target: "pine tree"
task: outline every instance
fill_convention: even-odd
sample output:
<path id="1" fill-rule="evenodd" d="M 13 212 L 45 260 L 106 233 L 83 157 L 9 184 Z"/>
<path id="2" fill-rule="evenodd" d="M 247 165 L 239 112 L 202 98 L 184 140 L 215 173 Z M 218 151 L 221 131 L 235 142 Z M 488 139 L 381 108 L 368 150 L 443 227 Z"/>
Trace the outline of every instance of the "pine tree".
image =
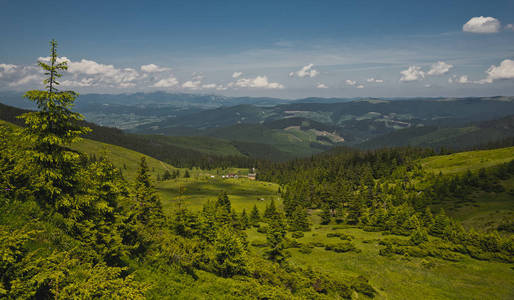
<path id="1" fill-rule="evenodd" d="M 137 218 L 145 225 L 150 225 L 156 222 L 158 223 L 163 221 L 163 215 L 161 202 L 151 182 L 149 169 L 145 157 L 141 157 L 140 165 L 135 183 L 134 191 L 136 203 L 136 209 L 138 214 Z"/>
<path id="2" fill-rule="evenodd" d="M 229 277 L 240 274 L 245 274 L 247 271 L 247 253 L 244 240 L 229 226 L 223 226 L 218 230 L 214 244 L 214 255 L 213 264 L 216 271 L 220 276 Z"/>
<path id="3" fill-rule="evenodd" d="M 330 223 L 332 218 L 332 214 L 331 210 L 328 205 L 324 205 L 323 207 L 322 205 L 321 215 L 320 213 L 321 219 L 321 224 L 325 225 Z"/>
<path id="4" fill-rule="evenodd" d="M 273 260 L 271 261 L 281 262 L 285 260 L 285 256 L 283 252 L 284 246 L 283 242 L 286 232 L 284 221 L 284 219 L 281 213 L 275 213 L 268 222 L 266 237 L 269 248 L 266 252 L 268 259 Z"/>
<path id="5" fill-rule="evenodd" d="M 442 236 L 443 234 L 446 230 L 450 223 L 449 219 L 446 215 L 444 209 L 441 209 L 440 213 L 435 217 L 434 224 L 431 229 L 431 233 L 434 235 L 438 236 Z"/>
<path id="6" fill-rule="evenodd" d="M 79 125 L 79 121 L 84 120 L 81 115 L 70 110 L 78 94 L 72 91 L 61 91 L 57 89 L 59 82 L 56 80 L 62 76 L 61 72 L 67 70 L 67 61 L 59 61 L 57 53 L 57 42 L 52 39 L 49 65 L 39 60 L 38 65 L 44 70 L 47 77 L 44 82 L 46 90 L 33 90 L 26 92 L 25 97 L 36 103 L 39 111 L 26 113 L 21 116 L 25 121 L 25 125 L 23 137 L 30 146 L 28 155 L 31 159 L 35 170 L 31 171 L 36 180 L 32 180 L 34 187 L 38 190 L 37 197 L 40 202 L 58 208 L 62 212 L 66 213 L 68 208 L 72 206 L 75 191 L 78 186 L 76 176 L 78 168 L 79 154 L 66 148 L 71 144 L 79 140 L 81 135 L 88 133 L 90 129 Z"/>
<path id="7" fill-rule="evenodd" d="M 250 224 L 250 222 L 247 214 L 245 209 L 244 208 L 241 214 L 240 219 L 241 227 L 243 230 L 248 228 Z"/>
<path id="8" fill-rule="evenodd" d="M 217 205 L 219 207 L 224 208 L 227 212 L 231 212 L 231 204 L 227 194 L 225 191 L 223 191 L 218 194 Z"/>
<path id="9" fill-rule="evenodd" d="M 184 178 L 190 178 L 190 175 L 189 170 L 186 169 L 184 174 Z"/>
<path id="10" fill-rule="evenodd" d="M 253 226 L 257 226 L 259 221 L 261 220 L 259 211 L 256 205 L 255 204 L 251 212 L 250 217 L 250 222 L 252 225 Z"/>
<path id="11" fill-rule="evenodd" d="M 305 208 L 298 206 L 297 206 L 295 210 L 293 212 L 290 221 L 290 231 L 308 231 L 309 229 L 309 221 L 307 212 Z"/>
<path id="12" fill-rule="evenodd" d="M 162 177 L 162 180 L 170 180 L 172 177 L 170 172 L 168 171 L 170 170 L 165 170 L 165 171 Z"/>
<path id="13" fill-rule="evenodd" d="M 265 211 L 263 217 L 269 219 L 273 217 L 277 214 L 277 211 L 274 200 L 272 199 L 269 205 L 266 206 Z"/>

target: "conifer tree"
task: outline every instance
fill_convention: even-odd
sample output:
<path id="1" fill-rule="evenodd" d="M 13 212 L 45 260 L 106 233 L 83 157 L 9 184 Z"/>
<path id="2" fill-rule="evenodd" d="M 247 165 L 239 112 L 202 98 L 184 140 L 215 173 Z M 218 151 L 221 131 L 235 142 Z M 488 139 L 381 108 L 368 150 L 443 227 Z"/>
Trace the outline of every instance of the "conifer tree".
<path id="1" fill-rule="evenodd" d="M 280 262 L 284 261 L 285 257 L 283 252 L 284 246 L 283 242 L 286 232 L 284 221 L 284 219 L 281 213 L 275 213 L 268 222 L 266 237 L 269 248 L 266 253 L 269 259 L 273 261 Z"/>
<path id="2" fill-rule="evenodd" d="M 219 207 L 224 209 L 228 212 L 231 212 L 231 204 L 227 194 L 226 191 L 223 191 L 218 194 L 217 205 Z"/>
<path id="3" fill-rule="evenodd" d="M 263 217 L 269 219 L 273 217 L 277 214 L 277 211 L 274 200 L 272 199 L 269 205 L 266 206 L 265 211 Z"/>
<path id="4" fill-rule="evenodd" d="M 321 219 L 321 224 L 325 225 L 330 223 L 332 218 L 332 214 L 331 210 L 328 205 L 324 205 L 323 207 L 322 205 L 321 215 L 320 213 Z"/>
<path id="5" fill-rule="evenodd" d="M 448 217 L 446 215 L 444 209 L 441 209 L 440 213 L 435 217 L 434 224 L 431 229 L 431 233 L 434 235 L 438 236 L 442 236 L 446 229 L 449 225 L 450 222 Z"/>
<path id="6" fill-rule="evenodd" d="M 248 228 L 250 224 L 250 222 L 248 216 L 246 212 L 246 208 L 245 210 L 244 208 L 241 214 L 240 219 L 241 227 L 243 230 Z"/>
<path id="7" fill-rule="evenodd" d="M 261 220 L 259 211 L 256 205 L 255 204 L 251 212 L 250 217 L 250 223 L 253 225 L 251 226 L 256 226 L 260 220 Z"/>
<path id="8" fill-rule="evenodd" d="M 214 244 L 214 257 L 213 261 L 214 267 L 219 275 L 225 277 L 230 277 L 239 274 L 245 274 L 247 271 L 247 252 L 244 241 L 242 239 L 230 226 L 222 226 L 218 230 Z"/>
<path id="9" fill-rule="evenodd" d="M 289 226 L 291 231 L 308 231 L 309 229 L 309 222 L 308 215 L 306 209 L 300 206 L 297 206 L 295 210 L 293 211 L 292 216 L 290 220 L 290 226 Z"/>
<path id="10" fill-rule="evenodd" d="M 50 43 L 51 48 L 49 62 L 38 61 L 38 65 L 45 71 L 46 79 L 44 80 L 45 90 L 33 90 L 26 92 L 25 97 L 37 104 L 38 111 L 25 113 L 21 117 L 25 120 L 25 125 L 23 137 L 30 146 L 29 156 L 33 163 L 35 170 L 30 172 L 37 178 L 33 182 L 34 187 L 38 190 L 37 197 L 40 202 L 60 209 L 66 213 L 68 208 L 72 206 L 75 190 L 78 185 L 76 175 L 78 167 L 79 154 L 67 148 L 70 144 L 79 140 L 81 135 L 88 133 L 91 129 L 80 126 L 79 121 L 84 120 L 81 115 L 70 110 L 78 94 L 72 91 L 62 91 L 58 89 L 59 82 L 57 80 L 67 68 L 67 62 L 59 60 L 57 52 L 57 42 L 53 39 Z"/>
<path id="11" fill-rule="evenodd" d="M 138 214 L 137 219 L 145 225 L 154 225 L 151 223 L 160 222 L 163 220 L 162 206 L 159 198 L 151 182 L 149 169 L 145 157 L 141 157 L 140 165 L 135 183 L 134 192 L 135 192 L 136 208 Z"/>

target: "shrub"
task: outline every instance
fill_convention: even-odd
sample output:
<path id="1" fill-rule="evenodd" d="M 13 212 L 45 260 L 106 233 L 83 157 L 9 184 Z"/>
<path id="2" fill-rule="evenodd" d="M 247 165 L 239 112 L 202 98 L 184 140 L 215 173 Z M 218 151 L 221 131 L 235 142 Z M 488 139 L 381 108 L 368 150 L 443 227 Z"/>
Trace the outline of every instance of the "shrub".
<path id="1" fill-rule="evenodd" d="M 330 244 L 325 246 L 325 250 L 329 251 L 333 251 L 338 253 L 342 253 L 351 251 L 360 252 L 351 242 L 347 241 L 344 242 L 335 244 Z"/>
<path id="2" fill-rule="evenodd" d="M 300 238 L 304 237 L 304 233 L 300 231 L 296 231 L 298 232 L 293 232 L 292 235 L 293 238 Z"/>

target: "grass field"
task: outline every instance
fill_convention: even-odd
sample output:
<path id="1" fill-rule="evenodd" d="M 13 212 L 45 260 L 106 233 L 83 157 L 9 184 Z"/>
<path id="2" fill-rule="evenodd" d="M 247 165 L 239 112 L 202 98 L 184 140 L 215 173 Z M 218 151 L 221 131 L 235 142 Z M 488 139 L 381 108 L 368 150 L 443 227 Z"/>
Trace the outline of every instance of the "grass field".
<path id="1" fill-rule="evenodd" d="M 216 200 L 218 195 L 222 191 L 226 191 L 233 207 L 236 211 L 241 212 L 243 208 L 249 212 L 255 204 L 259 209 L 263 210 L 266 204 L 273 199 L 278 203 L 280 202 L 277 192 L 278 188 L 278 184 L 256 181 L 252 181 L 245 178 L 234 179 L 204 178 L 183 178 L 161 182 L 157 183 L 157 189 L 162 196 L 163 206 L 166 212 L 171 212 L 180 199 L 192 210 L 200 210 L 203 204 L 210 200 Z M 182 194 L 178 191 L 182 190 Z"/>
<path id="2" fill-rule="evenodd" d="M 421 164 L 425 170 L 436 173 L 442 172 L 443 174 L 458 173 L 464 172 L 468 170 L 476 170 L 493 166 L 502 163 L 508 162 L 514 159 L 514 147 L 509 147 L 507 148 L 503 148 L 491 150 L 486 150 L 463 152 L 448 155 L 434 156 L 426 158 L 421 160 Z"/>
<path id="3" fill-rule="evenodd" d="M 505 224 L 513 222 L 514 218 L 514 178 L 509 179 L 501 182 L 502 186 L 504 187 L 505 191 L 499 193 L 489 192 L 481 192 L 472 194 L 469 198 L 469 201 L 451 209 L 445 208 L 450 216 L 458 220 L 467 228 L 474 228 L 474 229 L 487 231 L 495 229 L 501 224 Z"/>
<path id="4" fill-rule="evenodd" d="M 310 254 L 303 254 L 297 248 L 287 249 L 292 254 L 288 261 L 293 264 L 310 267 L 314 270 L 334 276 L 354 276 L 365 275 L 378 293 L 375 299 L 514 299 L 514 270 L 511 265 L 503 263 L 487 262 L 466 258 L 458 262 L 451 262 L 434 258 L 415 258 L 395 255 L 391 257 L 380 256 L 378 241 L 388 237 L 376 232 L 368 232 L 355 228 L 331 225 L 314 225 L 312 231 L 306 232 L 304 237 L 297 239 L 300 243 L 319 242 L 326 244 L 339 242 L 339 238 L 329 238 L 325 235 L 330 232 L 340 232 L 354 236 L 353 243 L 361 252 L 335 253 L 316 246 Z M 265 242 L 265 235 L 257 232 L 255 228 L 247 230 L 249 242 L 256 240 Z M 262 249 L 251 246 L 251 251 L 262 253 Z"/>

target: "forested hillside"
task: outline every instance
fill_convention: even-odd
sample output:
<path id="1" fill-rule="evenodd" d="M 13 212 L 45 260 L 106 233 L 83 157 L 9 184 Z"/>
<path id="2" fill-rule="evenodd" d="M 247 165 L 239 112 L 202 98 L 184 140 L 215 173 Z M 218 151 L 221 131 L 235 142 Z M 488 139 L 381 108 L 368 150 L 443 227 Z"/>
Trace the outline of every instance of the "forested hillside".
<path id="1" fill-rule="evenodd" d="M 104 128 L 83 121 L 83 117 L 72 109 L 78 95 L 72 91 L 59 90 L 58 80 L 68 63 L 58 61 L 57 43 L 52 40 L 49 63 L 39 62 L 47 76 L 44 89 L 28 91 L 25 95 L 38 109 L 24 112 L 17 118 L 18 110 L 2 106 L 2 119 L 22 126 L 0 121 L 0 297 L 8 299 L 310 299 L 447 299 L 476 298 L 509 299 L 514 298 L 514 147 L 454 153 L 419 147 L 387 148 L 369 151 L 340 147 L 313 156 L 285 161 L 253 160 L 235 152 L 257 151 L 254 143 L 233 144 L 213 139 L 194 140 L 183 138 L 171 141 L 161 135 L 151 137 L 125 134 L 116 129 Z M 330 130 L 326 125 L 300 117 L 266 124 L 271 129 L 293 126 L 295 130 Z M 511 123 L 506 119 L 483 127 L 501 129 Z M 218 146 L 235 155 L 226 157 L 211 151 Z M 148 156 L 118 146 L 139 150 Z M 247 169 L 233 168 L 246 163 Z M 98 140 L 119 146 L 101 144 Z M 179 143 L 184 148 L 172 148 Z"/>

